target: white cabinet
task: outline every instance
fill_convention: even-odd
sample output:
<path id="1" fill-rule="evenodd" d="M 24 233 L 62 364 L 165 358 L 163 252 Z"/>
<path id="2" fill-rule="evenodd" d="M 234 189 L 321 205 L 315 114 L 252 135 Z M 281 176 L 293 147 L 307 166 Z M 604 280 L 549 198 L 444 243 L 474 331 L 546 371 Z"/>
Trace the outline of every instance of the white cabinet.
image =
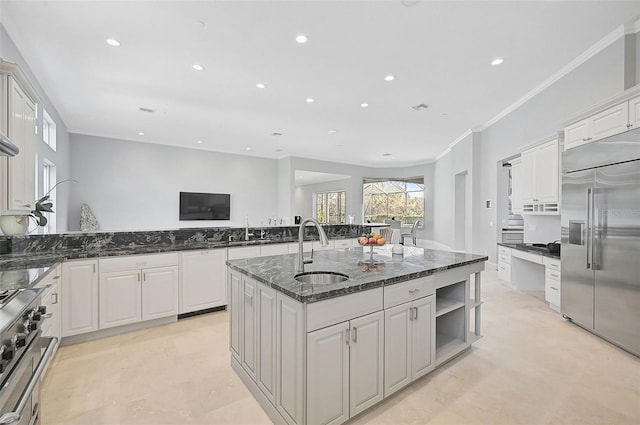
<path id="1" fill-rule="evenodd" d="M 275 290 L 258 282 L 257 295 L 258 323 L 257 342 L 259 355 L 256 376 L 256 382 L 258 386 L 273 405 L 276 404 L 277 381 L 276 374 L 277 370 L 276 329 L 277 312 L 276 294 Z"/>
<path id="2" fill-rule="evenodd" d="M 99 328 L 103 329 L 171 316 L 178 316 L 178 253 L 146 255 L 100 259 L 99 300 Z"/>
<path id="3" fill-rule="evenodd" d="M 509 248 L 501 246 L 498 246 L 498 277 L 507 283 L 511 283 L 511 254 L 512 250 Z"/>
<path id="4" fill-rule="evenodd" d="M 239 259 L 260 257 L 260 246 L 246 246 L 244 247 L 236 247 L 228 248 L 228 260 Z"/>
<path id="5" fill-rule="evenodd" d="M 61 266 L 56 266 L 54 269 L 50 270 L 44 278 L 40 281 L 36 287 L 43 288 L 41 305 L 45 307 L 46 311 L 42 318 L 41 331 L 42 329 L 42 336 L 49 337 L 56 337 L 60 340 L 62 337 L 62 322 L 60 296 Z"/>
<path id="6" fill-rule="evenodd" d="M 240 362 L 241 350 L 241 328 L 242 324 L 241 317 L 243 297 L 242 294 L 242 275 L 236 272 L 229 270 L 228 279 L 229 306 L 230 310 L 230 351 L 239 363 Z"/>
<path id="7" fill-rule="evenodd" d="M 226 269 L 226 249 L 214 249 L 210 250 L 181 252 L 181 256 L 179 313 L 183 314 L 215 307 L 227 305 L 227 294 L 225 281 Z"/>
<path id="8" fill-rule="evenodd" d="M 264 245 L 260 247 L 260 256 L 284 255 L 289 253 L 288 244 L 284 243 L 280 243 L 278 244 Z"/>
<path id="9" fill-rule="evenodd" d="M 560 312 L 561 292 L 561 265 L 560 260 L 544 257 L 543 258 L 543 263 L 545 266 L 545 299 L 553 310 Z"/>
<path id="10" fill-rule="evenodd" d="M 384 396 L 386 397 L 400 389 L 414 380 L 424 375 L 434 368 L 435 360 L 435 322 L 433 316 L 433 294 L 412 302 L 399 305 L 389 309 L 385 310 L 385 345 Z"/>
<path id="11" fill-rule="evenodd" d="M 523 214 L 559 214 L 559 161 L 558 140 L 554 139 L 523 152 L 521 156 L 522 190 Z"/>
<path id="12" fill-rule="evenodd" d="M 565 150 L 624 132 L 640 125 L 640 97 L 636 97 L 607 108 L 587 118 L 565 127 Z"/>
<path id="13" fill-rule="evenodd" d="M 15 157 L 2 158 L 0 169 L 3 185 L 0 191 L 4 195 L 0 207 L 12 210 L 31 210 L 35 201 L 36 125 L 35 119 L 36 111 L 36 106 L 39 101 L 37 94 L 24 74 L 17 65 L 0 60 L 0 86 L 1 90 L 0 129 L 19 149 L 19 153 Z"/>
<path id="14" fill-rule="evenodd" d="M 383 399 L 383 358 L 384 336 L 384 315 L 381 311 L 372 314 L 328 327 L 307 334 L 307 422 L 314 424 L 342 423 Z"/>
<path id="15" fill-rule="evenodd" d="M 521 214 L 523 211 L 523 198 L 522 187 L 523 181 L 522 166 L 521 159 L 519 158 L 516 160 L 511 161 L 511 192 L 512 212 L 516 214 Z"/>
<path id="16" fill-rule="evenodd" d="M 98 291 L 97 260 L 65 261 L 62 266 L 62 287 L 61 291 L 62 313 L 62 335 L 65 337 L 98 330 Z"/>
<path id="17" fill-rule="evenodd" d="M 256 377 L 257 355 L 257 310 L 256 306 L 257 290 L 257 282 L 243 274 L 241 279 L 242 287 L 242 294 L 243 298 L 241 310 L 241 337 L 242 337 L 240 347 L 241 357 L 241 364 L 254 381 Z"/>

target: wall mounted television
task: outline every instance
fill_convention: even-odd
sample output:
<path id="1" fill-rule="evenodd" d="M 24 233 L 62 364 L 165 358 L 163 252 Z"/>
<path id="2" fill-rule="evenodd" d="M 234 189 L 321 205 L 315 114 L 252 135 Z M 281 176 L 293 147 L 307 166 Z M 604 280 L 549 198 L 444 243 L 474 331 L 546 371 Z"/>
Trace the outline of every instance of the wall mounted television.
<path id="1" fill-rule="evenodd" d="M 230 194 L 204 193 L 180 192 L 180 199 L 179 220 L 230 220 Z"/>

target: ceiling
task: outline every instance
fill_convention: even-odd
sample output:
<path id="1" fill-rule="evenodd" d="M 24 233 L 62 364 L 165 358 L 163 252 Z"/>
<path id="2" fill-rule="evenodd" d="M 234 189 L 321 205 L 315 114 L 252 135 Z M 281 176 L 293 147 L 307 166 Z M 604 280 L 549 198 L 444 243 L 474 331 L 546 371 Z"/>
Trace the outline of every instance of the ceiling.
<path id="1" fill-rule="evenodd" d="M 55 1 L 0 1 L 0 19 L 60 114 L 69 132 L 270 158 L 293 156 L 379 167 L 407 165 L 432 161 L 468 130 L 486 124 L 621 25 L 640 17 L 640 1 L 426 1 L 422 0 L 354 1 Z M 121 47 L 112 47 L 104 41 L 109 37 L 121 41 Z M 308 35 L 308 43 L 300 44 L 294 40 L 298 34 Z M 500 56 L 505 63 L 493 67 L 489 62 Z M 428 104 L 425 110 L 413 111 L 411 106 Z M 201 72 L 191 68 L 194 63 L 205 67 Z M 395 75 L 394 81 L 384 81 L 386 75 Z M 141 106 L 156 112 L 140 112 Z"/>

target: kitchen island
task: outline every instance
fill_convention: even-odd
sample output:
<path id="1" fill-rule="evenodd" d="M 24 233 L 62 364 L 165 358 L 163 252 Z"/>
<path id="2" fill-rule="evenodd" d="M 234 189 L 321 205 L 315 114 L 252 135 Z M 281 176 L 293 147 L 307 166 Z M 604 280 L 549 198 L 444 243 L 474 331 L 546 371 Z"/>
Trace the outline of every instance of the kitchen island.
<path id="1" fill-rule="evenodd" d="M 390 246 L 374 248 L 375 264 L 368 264 L 370 247 L 315 252 L 312 264 L 305 265 L 305 272 L 331 272 L 349 276 L 346 281 L 326 284 L 300 283 L 294 278 L 299 260 L 295 254 L 235 260 L 228 260 L 231 365 L 274 423 L 305 424 L 344 423 L 468 349 L 481 334 L 480 274 L 487 256 L 405 247 L 403 256 L 392 255 Z"/>

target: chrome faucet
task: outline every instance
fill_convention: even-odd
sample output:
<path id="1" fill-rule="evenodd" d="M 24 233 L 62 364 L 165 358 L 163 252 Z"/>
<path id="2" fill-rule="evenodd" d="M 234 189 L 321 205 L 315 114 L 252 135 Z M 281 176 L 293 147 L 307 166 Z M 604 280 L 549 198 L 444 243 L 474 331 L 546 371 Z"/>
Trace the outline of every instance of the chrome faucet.
<path id="1" fill-rule="evenodd" d="M 254 235 L 253 233 L 249 233 L 249 228 L 248 219 L 246 219 L 245 226 L 245 241 L 249 241 L 249 238 Z"/>
<path id="2" fill-rule="evenodd" d="M 312 259 L 306 260 L 304 258 L 303 248 L 304 234 L 304 228 L 307 223 L 312 223 L 317 229 L 319 234 L 320 242 L 322 246 L 328 246 L 328 239 L 326 234 L 320 224 L 316 219 L 308 217 L 301 221 L 299 228 L 298 239 L 299 248 L 298 246 L 298 262 L 297 273 L 304 273 L 304 264 L 307 263 L 307 264 L 312 262 Z"/>

